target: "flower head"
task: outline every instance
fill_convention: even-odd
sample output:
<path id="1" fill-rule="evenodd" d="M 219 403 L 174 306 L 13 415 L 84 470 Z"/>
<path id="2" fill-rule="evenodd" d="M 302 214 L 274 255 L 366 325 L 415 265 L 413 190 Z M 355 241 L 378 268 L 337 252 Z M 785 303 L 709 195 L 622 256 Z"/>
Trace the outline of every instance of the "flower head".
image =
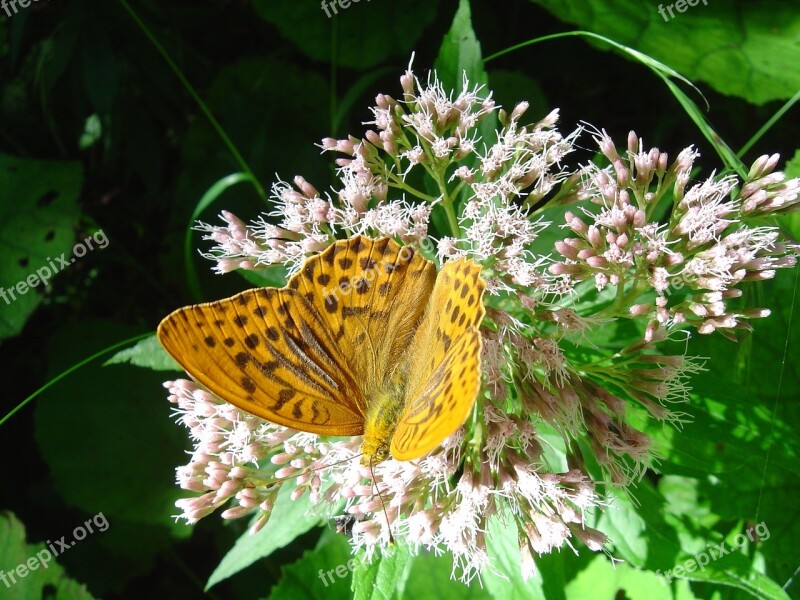
<path id="1" fill-rule="evenodd" d="M 590 163 L 571 171 L 565 164 L 583 127 L 565 136 L 557 130 L 557 109 L 535 123 L 523 123 L 529 104 L 521 101 L 509 112 L 495 105 L 490 92 L 463 79 L 460 91 L 448 91 L 433 72 L 423 84 L 410 69 L 401 76 L 401 97 L 378 94 L 364 138 L 323 139 L 321 149 L 339 154 L 336 185 L 323 194 L 301 177 L 272 186 L 274 209 L 249 225 L 223 211 L 224 226 L 198 226 L 215 245 L 208 254 L 219 272 L 281 264 L 292 273 L 339 238 L 356 235 L 385 236 L 415 247 L 441 264 L 467 256 L 480 265 L 488 289 L 486 316 L 480 327 L 482 383 L 471 417 L 429 455 L 409 462 L 389 459 L 365 468 L 358 459 L 361 438 L 329 438 L 274 425 L 229 405 L 198 384 L 184 380 L 166 383 L 180 420 L 196 444 L 189 464 L 178 469 L 178 484 L 199 495 L 178 502 L 185 518 L 193 522 L 226 505 L 225 519 L 256 512 L 255 530 L 267 524 L 281 486 L 291 486 L 293 500 L 305 495 L 333 517 L 347 515 L 354 547 L 379 554 L 392 540 L 453 555 L 456 574 L 466 581 L 491 566 L 486 544 L 493 519 L 510 519 L 516 528 L 525 577 L 535 572 L 535 557 L 578 540 L 599 551 L 607 538 L 585 524 L 585 511 L 604 505 L 585 466 L 587 457 L 601 469 L 603 482 L 623 487 L 639 479 L 656 458 L 653 441 L 632 423 L 631 414 L 680 426 L 689 416 L 677 408 L 688 399 L 690 377 L 704 368 L 702 359 L 660 353 L 658 345 L 680 330 L 733 335 L 768 310 L 733 305 L 746 282 L 762 280 L 796 264 L 797 247 L 785 241 L 776 228 L 752 223 L 754 218 L 796 209 L 800 182 L 775 171 L 777 155 L 757 159 L 744 182 L 714 173 L 697 184 L 690 177 L 700 153 L 689 146 L 673 160 L 631 132 L 621 152 L 605 131 L 591 131 L 607 165 Z M 624 347 L 595 343 L 603 330 L 627 321 L 641 332 L 640 338 Z M 492 139 L 482 137 L 486 122 L 495 128 Z"/>

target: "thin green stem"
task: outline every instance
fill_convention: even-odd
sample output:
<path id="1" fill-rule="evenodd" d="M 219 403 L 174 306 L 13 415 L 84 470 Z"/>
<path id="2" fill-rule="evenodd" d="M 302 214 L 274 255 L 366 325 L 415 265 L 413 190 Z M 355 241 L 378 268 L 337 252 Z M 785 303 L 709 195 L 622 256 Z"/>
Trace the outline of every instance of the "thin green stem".
<path id="1" fill-rule="evenodd" d="M 43 392 L 73 372 L 99 357 L 120 347 L 127 345 L 145 338 L 151 336 L 153 332 L 149 332 L 128 339 L 108 347 L 96 353 L 74 365 L 56 376 L 26 398 L 0 420 L 0 427 L 15 414 Z"/>
<path id="2" fill-rule="evenodd" d="M 747 153 L 754 144 L 758 142 L 769 129 L 796 103 L 800 100 L 800 91 L 799 91 L 791 98 L 765 123 L 737 153 L 737 157 L 741 158 Z"/>
<path id="3" fill-rule="evenodd" d="M 387 180 L 390 186 L 403 190 L 416 197 L 427 202 L 433 202 L 437 198 L 424 193 L 409 185 L 392 173 L 387 173 Z"/>
<path id="4" fill-rule="evenodd" d="M 431 174 L 434 178 L 438 186 L 441 193 L 441 204 L 443 207 L 447 216 L 452 235 L 457 238 L 460 238 L 460 229 L 452 200 L 448 192 L 446 184 L 442 173 L 438 171 L 431 170 Z"/>
<path id="5" fill-rule="evenodd" d="M 208 107 L 154 35 L 126 0 L 118 0 L 123 7 L 162 57 L 206 117 L 213 128 L 231 153 L 241 169 L 249 175 L 256 190 L 261 198 L 266 198 L 265 191 L 245 160 L 239 152 L 227 134 Z"/>

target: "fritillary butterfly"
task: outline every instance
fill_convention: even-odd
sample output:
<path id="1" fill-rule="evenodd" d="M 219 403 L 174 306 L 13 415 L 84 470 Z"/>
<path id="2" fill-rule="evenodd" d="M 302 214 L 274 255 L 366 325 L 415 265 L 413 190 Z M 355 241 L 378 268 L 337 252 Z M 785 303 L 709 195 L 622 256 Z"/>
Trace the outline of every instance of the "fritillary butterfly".
<path id="1" fill-rule="evenodd" d="M 375 240 L 360 236 L 334 243 L 322 253 L 307 260 L 284 288 L 256 288 L 223 300 L 182 308 L 168 315 L 158 327 L 158 337 L 165 349 L 191 376 L 221 398 L 246 411 L 280 425 L 316 434 L 339 436 L 363 435 L 361 463 L 370 466 L 389 458 L 411 460 L 428 454 L 459 428 L 471 412 L 480 387 L 481 338 L 478 329 L 484 315 L 482 297 L 485 286 L 479 266 L 466 258 L 446 263 L 437 275 L 435 266 L 411 246 L 401 246 L 389 238 Z"/>

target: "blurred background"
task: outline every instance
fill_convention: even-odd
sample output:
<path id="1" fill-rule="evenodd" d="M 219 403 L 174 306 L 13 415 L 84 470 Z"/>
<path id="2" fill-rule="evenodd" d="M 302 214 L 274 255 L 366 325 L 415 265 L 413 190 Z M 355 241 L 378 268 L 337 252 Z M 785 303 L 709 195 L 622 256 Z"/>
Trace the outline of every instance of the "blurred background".
<path id="1" fill-rule="evenodd" d="M 199 274 L 194 286 L 187 277 L 184 241 L 201 197 L 216 181 L 249 165 L 263 188 L 300 173 L 322 191 L 333 182 L 333 162 L 314 145 L 324 137 L 362 136 L 376 93 L 400 96 L 399 80 L 413 53 L 417 75 L 432 67 L 458 7 L 457 0 L 363 0 L 333 14 L 316 0 L 96 1 L 33 1 L 25 8 L 18 2 L 0 7 L 0 286 L 7 290 L 89 237 L 95 246 L 43 284 L 0 306 L 0 417 L 73 365 L 114 344 L 152 330 L 172 309 L 201 300 L 218 299 L 249 286 L 238 274 L 214 275 L 196 250 L 210 247 L 191 232 L 190 268 Z M 0 537 L 0 567 L 8 571 L 39 548 L 102 512 L 109 524 L 57 558 L 39 589 L 0 585 L 0 598 L 279 598 L 293 565 L 332 528 L 315 528 L 276 552 L 204 592 L 208 578 L 247 526 L 246 520 L 227 524 L 214 514 L 193 527 L 174 521 L 174 501 L 187 495 L 174 485 L 174 468 L 186 462 L 187 433 L 175 424 L 162 382 L 177 375 L 123 365 L 101 366 L 108 353 L 64 377 L 0 426 L 0 509 L 8 511 Z M 732 581 L 664 585 L 610 577 L 586 548 L 541 559 L 547 598 L 800 597 L 798 582 L 779 593 L 798 567 L 797 362 L 784 359 L 797 354 L 793 270 L 752 291 L 775 310 L 771 319 L 755 322 L 756 333 L 736 343 L 714 338 L 696 341 L 691 353 L 712 357 L 712 374 L 695 384 L 699 400 L 688 409 L 697 419 L 680 435 L 667 431 L 661 475 L 651 474 L 639 486 L 636 504 L 655 521 L 637 532 L 638 548 L 613 516 L 604 530 L 621 540 L 614 554 L 636 569 L 670 568 L 676 557 L 657 558 L 688 535 L 762 516 L 773 534 L 760 559 L 730 566 Z M 578 29 L 596 32 L 651 55 L 695 82 L 709 103 L 684 86 L 722 140 L 736 152 L 800 90 L 800 9 L 795 2 L 702 2 L 671 14 L 654 2 L 614 0 L 471 0 L 472 21 L 484 58 L 535 37 Z M 724 164 L 663 82 L 644 66 L 598 42 L 572 36 L 527 46 L 485 64 L 496 102 L 508 108 L 528 99 L 530 121 L 561 108 L 560 130 L 567 134 L 583 121 L 606 130 L 621 145 L 630 129 L 671 155 L 694 143 L 701 151 L 699 180 Z M 797 107 L 790 109 L 743 154 L 746 165 L 762 154 L 778 152 L 786 162 L 797 155 L 800 130 Z M 249 220 L 270 209 L 253 185 L 242 183 L 228 189 L 198 217 L 216 225 L 220 208 Z M 490 590 L 450 582 L 448 565 L 422 587 L 424 573 L 408 579 L 413 597 L 491 597 Z M 767 593 L 747 591 L 750 571 L 766 572 L 778 585 Z M 187 81 L 230 138 L 228 145 L 207 117 Z M 325 596 L 350 597 L 348 583 L 325 589 Z M 788 233 L 797 232 L 797 219 L 780 223 Z"/>

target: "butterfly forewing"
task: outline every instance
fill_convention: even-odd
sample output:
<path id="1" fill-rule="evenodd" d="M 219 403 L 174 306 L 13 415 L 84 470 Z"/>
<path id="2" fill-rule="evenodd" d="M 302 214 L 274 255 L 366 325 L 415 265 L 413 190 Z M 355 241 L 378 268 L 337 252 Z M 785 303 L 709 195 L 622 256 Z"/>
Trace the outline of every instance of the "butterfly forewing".
<path id="1" fill-rule="evenodd" d="M 287 287 L 297 291 L 317 313 L 342 353 L 368 402 L 376 399 L 385 389 L 387 380 L 391 379 L 396 368 L 407 354 L 408 347 L 419 324 L 436 279 L 435 266 L 410 246 L 400 246 L 389 238 L 373 240 L 360 235 L 345 241 L 338 242 L 304 264 L 300 271 L 290 279 Z"/>
<path id="2" fill-rule="evenodd" d="M 482 297 L 485 285 L 480 275 L 480 266 L 464 259 L 447 263 L 441 270 L 428 303 L 424 317 L 411 345 L 407 365 L 407 382 L 405 407 L 391 441 L 391 454 L 397 460 L 410 460 L 427 454 L 462 425 L 472 409 L 480 387 L 480 362 L 481 340 L 478 328 L 484 316 Z"/>
<path id="3" fill-rule="evenodd" d="M 333 336 L 317 313 L 298 292 L 286 289 L 262 288 L 243 292 L 229 299 L 179 309 L 164 319 L 158 328 L 158 337 L 164 347 L 188 373 L 218 396 L 240 408 L 275 423 L 313 433 L 332 435 L 357 435 L 363 433 L 366 402 L 358 384 L 358 374 L 352 372 Z"/>

